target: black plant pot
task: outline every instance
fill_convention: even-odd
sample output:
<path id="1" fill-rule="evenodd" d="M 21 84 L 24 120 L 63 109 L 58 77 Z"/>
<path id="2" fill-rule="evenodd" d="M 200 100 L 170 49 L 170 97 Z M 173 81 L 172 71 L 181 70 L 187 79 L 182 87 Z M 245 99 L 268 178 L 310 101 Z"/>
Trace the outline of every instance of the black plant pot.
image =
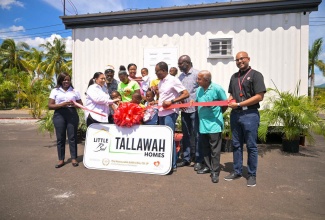
<path id="1" fill-rule="evenodd" d="M 283 139 L 282 142 L 283 151 L 286 152 L 294 153 L 298 153 L 299 151 L 299 139 L 295 140 L 291 140 Z"/>
<path id="2" fill-rule="evenodd" d="M 305 146 L 305 140 L 306 138 L 305 137 L 307 136 L 303 135 L 300 135 L 299 145 L 304 146 Z"/>
<path id="3" fill-rule="evenodd" d="M 233 152 L 232 144 L 231 143 L 231 139 L 227 139 L 223 138 L 222 141 L 221 151 L 224 152 Z"/>

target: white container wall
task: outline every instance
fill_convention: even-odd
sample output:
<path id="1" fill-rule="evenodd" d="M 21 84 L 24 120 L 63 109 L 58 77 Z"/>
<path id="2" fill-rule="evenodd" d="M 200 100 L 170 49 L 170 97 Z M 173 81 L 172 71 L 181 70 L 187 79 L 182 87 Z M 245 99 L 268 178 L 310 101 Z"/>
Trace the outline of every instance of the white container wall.
<path id="1" fill-rule="evenodd" d="M 171 49 L 171 54 L 178 52 L 175 56 L 165 53 L 157 59 L 162 59 L 167 56 L 173 57 L 167 62 L 172 66 L 177 66 L 178 57 L 185 54 L 191 57 L 194 68 L 201 70 L 205 69 L 210 71 L 213 76 L 213 81 L 221 85 L 227 93 L 230 76 L 238 70 L 234 58 L 238 51 L 247 51 L 251 59 L 250 66 L 261 72 L 265 78 L 266 87 L 274 87 L 273 82 L 282 91 L 293 90 L 300 79 L 301 81 L 300 94 L 307 94 L 308 90 L 308 31 L 309 15 L 301 13 L 290 13 L 288 14 L 279 14 L 196 20 L 155 23 L 116 26 L 73 29 L 74 48 L 73 53 L 73 84 L 82 94 L 86 91 L 89 79 L 98 71 L 104 72 L 105 66 L 109 64 L 114 66 L 116 71 L 115 76 L 116 79 L 119 66 L 134 63 L 139 67 L 137 73 L 140 77 L 140 71 L 142 67 L 147 67 L 151 76 L 154 76 L 154 66 L 143 66 L 151 62 L 145 59 L 153 59 L 144 52 L 154 48 L 157 52 Z M 208 46 L 209 38 L 232 38 L 232 58 L 208 58 Z M 155 63 L 163 60 L 150 60 Z"/>

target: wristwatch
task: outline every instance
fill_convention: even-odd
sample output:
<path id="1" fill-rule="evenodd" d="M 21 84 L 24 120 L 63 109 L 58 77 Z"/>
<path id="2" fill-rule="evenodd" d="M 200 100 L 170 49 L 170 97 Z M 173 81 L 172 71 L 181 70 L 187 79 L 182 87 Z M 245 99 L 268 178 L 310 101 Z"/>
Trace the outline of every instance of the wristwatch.
<path id="1" fill-rule="evenodd" d="M 175 103 L 174 99 L 172 99 L 171 102 L 173 105 Z"/>
<path id="2" fill-rule="evenodd" d="M 240 107 L 240 103 L 237 103 L 237 107 Z"/>

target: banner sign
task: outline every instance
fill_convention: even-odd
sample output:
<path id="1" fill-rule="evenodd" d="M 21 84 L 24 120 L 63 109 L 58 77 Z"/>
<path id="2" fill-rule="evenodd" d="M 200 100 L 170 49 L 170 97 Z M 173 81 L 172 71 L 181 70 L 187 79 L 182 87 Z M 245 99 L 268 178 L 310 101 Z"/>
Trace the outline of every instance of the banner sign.
<path id="1" fill-rule="evenodd" d="M 83 162 L 85 167 L 89 169 L 93 169 L 117 171 L 165 175 L 171 170 L 172 164 L 173 132 L 168 126 L 156 125 L 135 125 L 131 127 L 120 127 L 113 124 L 107 124 L 94 123 L 87 128 Z"/>

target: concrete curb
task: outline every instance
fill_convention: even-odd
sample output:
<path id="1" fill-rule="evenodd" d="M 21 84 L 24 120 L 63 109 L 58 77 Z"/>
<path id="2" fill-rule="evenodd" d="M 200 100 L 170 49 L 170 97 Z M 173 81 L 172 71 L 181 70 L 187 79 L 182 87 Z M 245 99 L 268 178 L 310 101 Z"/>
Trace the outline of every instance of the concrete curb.
<path id="1" fill-rule="evenodd" d="M 0 118 L 0 124 L 35 124 L 38 120 L 39 122 L 39 119 L 29 118 Z"/>

